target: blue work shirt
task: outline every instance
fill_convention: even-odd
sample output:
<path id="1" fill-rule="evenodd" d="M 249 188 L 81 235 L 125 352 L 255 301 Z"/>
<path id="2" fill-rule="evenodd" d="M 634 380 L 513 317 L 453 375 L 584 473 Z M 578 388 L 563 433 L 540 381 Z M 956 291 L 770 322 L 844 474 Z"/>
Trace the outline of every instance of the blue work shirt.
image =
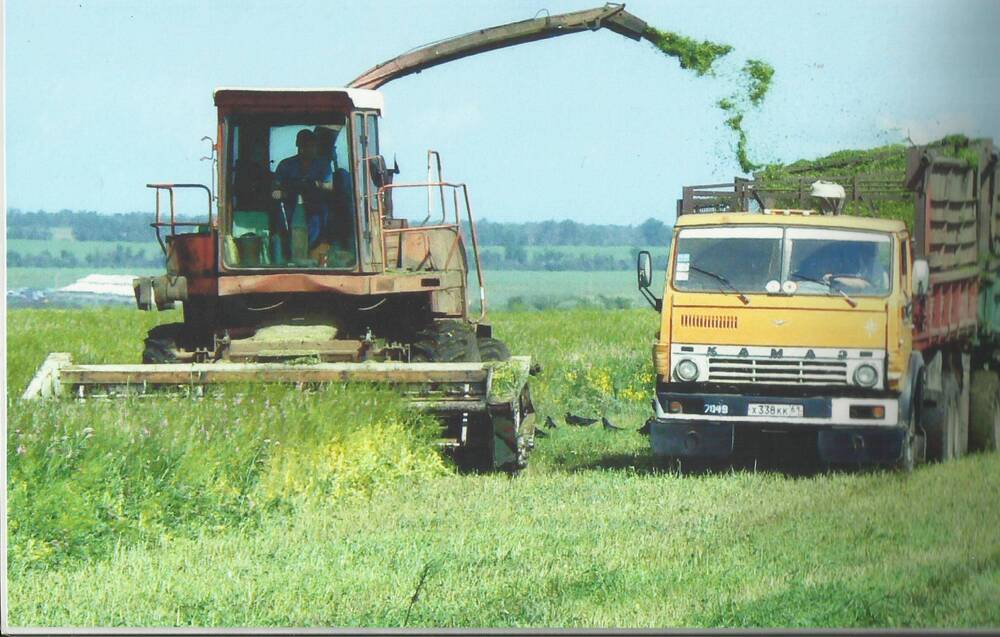
<path id="1" fill-rule="evenodd" d="M 291 227 L 292 218 L 298 195 L 302 195 L 307 218 L 309 241 L 310 246 L 316 245 L 326 228 L 329 216 L 328 191 L 316 189 L 313 185 L 305 186 L 301 182 L 322 182 L 329 185 L 333 180 L 332 166 L 329 158 L 315 157 L 304 166 L 302 158 L 297 154 L 279 162 L 276 172 L 276 176 L 283 194 L 282 201 L 287 227 Z"/>

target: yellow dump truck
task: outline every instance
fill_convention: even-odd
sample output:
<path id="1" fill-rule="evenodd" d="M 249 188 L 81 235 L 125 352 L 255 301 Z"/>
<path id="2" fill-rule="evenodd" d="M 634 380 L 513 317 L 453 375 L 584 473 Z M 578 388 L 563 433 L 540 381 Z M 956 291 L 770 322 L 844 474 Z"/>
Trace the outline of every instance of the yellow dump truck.
<path id="1" fill-rule="evenodd" d="M 704 199 L 709 206 L 685 205 L 675 224 L 662 299 L 649 292 L 652 269 L 649 253 L 639 253 L 639 288 L 662 315 L 653 353 L 657 381 L 649 428 L 653 453 L 672 458 L 723 458 L 770 433 L 799 435 L 815 441 L 820 460 L 835 464 L 888 464 L 907 469 L 926 457 L 949 459 L 970 449 L 970 401 L 974 447 L 995 447 L 1000 429 L 1000 399 L 997 395 L 997 340 L 993 322 L 998 241 L 994 241 L 1000 209 L 994 194 L 998 174 L 995 149 L 989 143 L 979 164 L 969 166 L 926 149 L 911 149 L 907 176 L 900 175 L 898 198 L 915 208 L 915 241 L 903 221 L 838 214 L 848 196 L 840 185 L 818 180 L 813 186 L 820 210 L 772 208 L 752 181 L 736 182 Z M 982 394 L 970 397 L 970 387 Z"/>

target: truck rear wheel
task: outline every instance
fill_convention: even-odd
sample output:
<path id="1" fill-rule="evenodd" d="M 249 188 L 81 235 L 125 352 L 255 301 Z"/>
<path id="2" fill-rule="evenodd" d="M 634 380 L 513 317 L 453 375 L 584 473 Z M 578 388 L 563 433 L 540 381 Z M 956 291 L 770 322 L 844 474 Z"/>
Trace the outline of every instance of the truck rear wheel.
<path id="1" fill-rule="evenodd" d="M 972 378 L 970 390 L 970 415 L 969 446 L 970 450 L 977 450 L 996 451 L 1000 445 L 1000 379 L 995 372 L 987 370 L 977 370 L 972 373 Z"/>
<path id="2" fill-rule="evenodd" d="M 960 426 L 960 387 L 953 373 L 944 373 L 942 380 L 942 391 L 939 401 L 942 407 L 940 421 L 932 426 L 929 422 L 926 428 L 927 434 L 927 458 L 944 462 L 956 458 L 958 430 Z"/>
<path id="3" fill-rule="evenodd" d="M 970 404 L 969 387 L 970 383 L 966 381 L 964 388 L 959 390 L 955 408 L 956 412 L 956 423 L 955 434 L 953 439 L 954 445 L 954 458 L 958 459 L 964 456 L 968 453 L 970 422 Z M 956 383 L 960 377 L 962 376 L 956 376 Z"/>

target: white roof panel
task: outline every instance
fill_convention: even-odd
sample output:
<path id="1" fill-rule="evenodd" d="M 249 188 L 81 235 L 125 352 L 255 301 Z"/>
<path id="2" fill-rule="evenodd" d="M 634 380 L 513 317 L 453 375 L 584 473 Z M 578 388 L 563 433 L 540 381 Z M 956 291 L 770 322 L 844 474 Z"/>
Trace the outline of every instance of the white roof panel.
<path id="1" fill-rule="evenodd" d="M 333 91 L 346 93 L 357 109 L 374 109 L 384 112 L 384 100 L 380 91 L 369 89 L 334 87 L 302 88 L 270 88 L 248 87 L 217 87 L 214 92 L 225 90 L 268 92 L 310 92 Z"/>

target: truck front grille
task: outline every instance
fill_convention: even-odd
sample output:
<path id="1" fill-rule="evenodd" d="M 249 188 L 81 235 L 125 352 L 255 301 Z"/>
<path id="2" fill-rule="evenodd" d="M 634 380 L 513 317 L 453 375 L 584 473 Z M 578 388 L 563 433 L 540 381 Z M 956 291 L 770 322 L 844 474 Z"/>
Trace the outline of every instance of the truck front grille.
<path id="1" fill-rule="evenodd" d="M 796 360 L 761 358 L 709 357 L 709 380 L 713 382 L 733 383 L 792 384 L 847 385 L 847 364 L 843 361 L 817 360 Z"/>

